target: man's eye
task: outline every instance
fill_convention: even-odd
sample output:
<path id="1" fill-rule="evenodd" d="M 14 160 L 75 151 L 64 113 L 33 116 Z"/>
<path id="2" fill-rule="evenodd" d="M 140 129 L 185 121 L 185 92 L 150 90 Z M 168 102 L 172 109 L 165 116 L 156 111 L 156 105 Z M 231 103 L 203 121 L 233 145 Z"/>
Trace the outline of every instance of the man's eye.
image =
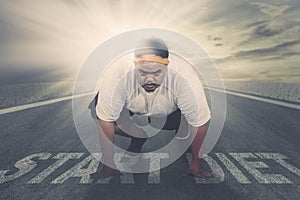
<path id="1" fill-rule="evenodd" d="M 140 71 L 140 75 L 145 76 L 147 73 L 143 71 Z"/>
<path id="2" fill-rule="evenodd" d="M 161 72 L 159 71 L 157 72 L 155 72 L 154 75 L 156 76 L 160 75 Z"/>

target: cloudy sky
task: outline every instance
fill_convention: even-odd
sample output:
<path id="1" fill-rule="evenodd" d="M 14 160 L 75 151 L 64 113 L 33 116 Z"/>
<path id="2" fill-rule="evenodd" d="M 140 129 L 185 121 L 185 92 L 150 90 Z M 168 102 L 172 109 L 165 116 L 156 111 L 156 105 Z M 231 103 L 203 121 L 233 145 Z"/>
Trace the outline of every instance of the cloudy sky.
<path id="1" fill-rule="evenodd" d="M 69 74 L 70 80 L 74 77 L 81 64 L 92 50 L 102 42 L 114 35 L 134 28 L 155 27 L 170 29 L 181 33 L 190 37 L 202 46 L 215 61 L 223 78 L 227 80 L 258 80 L 280 82 L 300 82 L 300 0 L 193 0 L 180 1 L 152 0 L 121 0 L 91 1 L 51 0 L 47 1 L 31 0 L 1 0 L 0 5 L 0 67 L 2 75 L 10 71 L 19 72 L 24 71 L 36 72 L 37 76 L 46 73 L 56 76 Z"/>

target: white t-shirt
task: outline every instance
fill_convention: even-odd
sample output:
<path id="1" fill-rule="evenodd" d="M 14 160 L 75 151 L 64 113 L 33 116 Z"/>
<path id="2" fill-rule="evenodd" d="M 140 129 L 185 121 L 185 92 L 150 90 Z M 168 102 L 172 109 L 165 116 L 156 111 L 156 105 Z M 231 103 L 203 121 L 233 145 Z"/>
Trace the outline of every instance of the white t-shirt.
<path id="1" fill-rule="evenodd" d="M 127 60 L 121 59 L 113 63 L 106 71 L 97 90 L 99 90 L 99 94 L 96 109 L 96 113 L 99 118 L 105 121 L 117 121 L 124 106 L 129 110 L 134 113 L 141 116 L 161 116 L 159 115 L 166 116 L 179 109 L 191 126 L 197 127 L 206 123 L 211 118 L 210 110 L 208 106 L 202 84 L 191 65 L 182 59 L 170 53 L 168 71 L 162 84 L 154 92 L 148 93 L 139 85 L 136 79 L 134 69 L 134 65 Z"/>

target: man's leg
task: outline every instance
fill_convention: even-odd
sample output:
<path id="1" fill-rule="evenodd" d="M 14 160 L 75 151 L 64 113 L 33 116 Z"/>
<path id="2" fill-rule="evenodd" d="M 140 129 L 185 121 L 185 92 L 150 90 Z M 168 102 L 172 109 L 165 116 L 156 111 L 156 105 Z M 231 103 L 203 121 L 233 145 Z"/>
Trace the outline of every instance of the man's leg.
<path id="1" fill-rule="evenodd" d="M 121 113 L 119 119 L 115 122 L 116 126 L 115 129 L 117 134 L 122 135 L 126 137 L 130 137 L 131 138 L 131 142 L 127 150 L 128 151 L 134 153 L 140 153 L 143 146 L 147 139 L 147 134 L 140 128 L 139 128 L 131 118 L 131 117 L 135 114 L 130 111 L 124 108 Z"/>
<path id="2" fill-rule="evenodd" d="M 136 131 L 141 131 L 136 129 L 139 127 L 137 127 L 133 124 L 132 123 L 134 122 L 129 122 L 131 123 L 126 123 L 126 132 L 122 130 L 124 129 L 119 127 L 125 126 L 125 124 L 121 125 L 115 125 L 115 133 L 122 136 L 131 138 L 131 142 L 127 150 L 129 152 L 136 153 L 140 153 L 143 146 L 147 139 L 147 138 L 134 137 L 134 136 L 128 134 L 127 131 L 135 132 Z"/>
<path id="3" fill-rule="evenodd" d="M 130 114 L 128 110 L 127 109 L 123 109 L 118 120 L 114 123 L 112 123 L 114 132 L 108 135 L 102 135 L 100 130 L 100 142 L 102 141 L 101 145 L 102 147 L 106 146 L 108 142 L 102 142 L 106 140 L 105 136 L 113 143 L 114 143 L 114 134 L 117 134 L 122 136 L 129 137 L 131 138 L 131 142 L 127 150 L 128 151 L 133 153 L 137 153 L 141 152 L 142 147 L 145 142 L 146 142 L 147 138 L 145 138 L 146 134 L 142 129 L 138 128 L 135 124 L 130 118 Z M 119 171 L 108 166 L 104 164 L 102 169 L 98 172 L 91 174 L 91 178 L 103 179 L 108 177 L 117 175 L 121 175 L 120 171 Z M 114 151 L 113 145 L 103 149 L 104 152 L 106 150 L 113 154 L 112 155 L 108 155 L 109 158 L 113 157 Z"/>

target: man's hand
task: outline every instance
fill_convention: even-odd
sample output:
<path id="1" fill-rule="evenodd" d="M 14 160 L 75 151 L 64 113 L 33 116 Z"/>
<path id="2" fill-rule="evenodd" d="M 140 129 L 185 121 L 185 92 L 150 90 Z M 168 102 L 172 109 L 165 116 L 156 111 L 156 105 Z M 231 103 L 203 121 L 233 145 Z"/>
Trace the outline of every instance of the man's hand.
<path id="1" fill-rule="evenodd" d="M 90 178 L 99 179 L 103 179 L 114 176 L 119 176 L 123 174 L 118 170 L 114 169 L 104 165 L 102 169 L 103 170 L 98 171 L 94 173 L 90 174 Z"/>
<path id="2" fill-rule="evenodd" d="M 201 178 L 211 178 L 215 176 L 212 173 L 208 172 L 202 171 L 201 166 L 201 160 L 197 160 L 199 161 L 192 161 L 192 162 L 189 166 L 187 170 L 183 175 L 186 176 L 193 176 Z"/>

